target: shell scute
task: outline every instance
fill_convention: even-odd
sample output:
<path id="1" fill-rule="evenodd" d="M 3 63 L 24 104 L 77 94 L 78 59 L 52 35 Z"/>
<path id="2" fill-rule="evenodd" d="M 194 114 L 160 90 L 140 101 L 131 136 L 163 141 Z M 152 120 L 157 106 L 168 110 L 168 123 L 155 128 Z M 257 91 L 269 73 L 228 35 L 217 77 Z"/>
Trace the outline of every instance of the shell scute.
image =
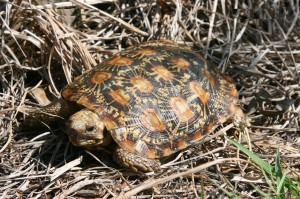
<path id="1" fill-rule="evenodd" d="M 103 84 L 104 82 L 112 77 L 112 73 L 106 72 L 96 71 L 91 77 L 91 84 Z"/>

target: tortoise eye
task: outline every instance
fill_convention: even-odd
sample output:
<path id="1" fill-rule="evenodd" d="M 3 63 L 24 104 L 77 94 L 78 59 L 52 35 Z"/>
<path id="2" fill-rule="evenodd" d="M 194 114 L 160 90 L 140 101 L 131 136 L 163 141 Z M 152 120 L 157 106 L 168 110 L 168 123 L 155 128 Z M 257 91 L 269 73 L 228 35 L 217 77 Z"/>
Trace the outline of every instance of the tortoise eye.
<path id="1" fill-rule="evenodd" d="M 94 126 L 90 126 L 86 128 L 86 130 L 89 134 L 90 133 L 94 131 Z"/>

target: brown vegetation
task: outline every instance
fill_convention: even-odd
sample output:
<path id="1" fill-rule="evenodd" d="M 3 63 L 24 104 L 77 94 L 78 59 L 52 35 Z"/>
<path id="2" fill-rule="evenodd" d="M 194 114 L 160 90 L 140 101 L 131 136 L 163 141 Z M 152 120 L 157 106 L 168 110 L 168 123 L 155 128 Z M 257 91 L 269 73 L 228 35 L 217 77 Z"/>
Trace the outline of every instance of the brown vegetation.
<path id="1" fill-rule="evenodd" d="M 2 198 L 77 198 L 81 197 L 96 198 L 128 197 L 137 194 L 137 198 L 196 198 L 202 195 L 206 198 L 225 198 L 222 188 L 242 198 L 261 197 L 252 186 L 254 184 L 266 193 L 270 188 L 260 169 L 250 161 L 248 157 L 226 141 L 223 135 L 207 139 L 206 145 L 193 146 L 169 158 L 170 162 L 162 166 L 164 173 L 158 174 L 151 173 L 147 174 L 136 173 L 120 168 L 112 162 L 109 152 L 86 151 L 70 145 L 63 126 L 49 128 L 47 131 L 31 132 L 17 131 L 19 123 L 31 109 L 47 103 L 60 95 L 60 89 L 80 74 L 90 69 L 107 57 L 129 46 L 144 41 L 165 38 L 187 45 L 203 55 L 224 72 L 231 75 L 234 79 L 240 95 L 240 106 L 252 121 L 246 133 L 239 133 L 231 128 L 232 124 L 219 128 L 219 135 L 226 131 L 228 135 L 246 146 L 273 166 L 277 150 L 280 151 L 283 170 L 289 167 L 288 177 L 299 181 L 300 157 L 299 115 L 300 107 L 299 95 L 300 91 L 299 79 L 300 61 L 300 28 L 299 1 L 276 1 L 278 2 L 252 0 L 246 1 L 163 0 L 143 1 L 89 0 L 84 3 L 78 0 L 47 4 L 51 1 L 36 1 L 33 5 L 27 1 L 17 0 L 10 2 L 0 0 L 1 47 L 0 52 L 0 191 Z"/>

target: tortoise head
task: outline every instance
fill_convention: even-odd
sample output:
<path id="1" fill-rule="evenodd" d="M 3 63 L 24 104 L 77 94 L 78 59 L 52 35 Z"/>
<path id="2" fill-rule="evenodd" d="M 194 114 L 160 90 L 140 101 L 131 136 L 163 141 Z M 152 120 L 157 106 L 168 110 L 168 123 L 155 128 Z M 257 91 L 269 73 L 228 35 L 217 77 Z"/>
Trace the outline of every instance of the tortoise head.
<path id="1" fill-rule="evenodd" d="M 104 123 L 95 112 L 92 111 L 87 109 L 83 109 L 73 114 L 69 119 L 66 124 L 67 129 L 67 133 L 72 144 L 76 146 L 79 146 L 90 149 L 95 149 L 99 146 L 105 146 L 109 144 L 111 140 L 111 137 L 107 131 Z"/>

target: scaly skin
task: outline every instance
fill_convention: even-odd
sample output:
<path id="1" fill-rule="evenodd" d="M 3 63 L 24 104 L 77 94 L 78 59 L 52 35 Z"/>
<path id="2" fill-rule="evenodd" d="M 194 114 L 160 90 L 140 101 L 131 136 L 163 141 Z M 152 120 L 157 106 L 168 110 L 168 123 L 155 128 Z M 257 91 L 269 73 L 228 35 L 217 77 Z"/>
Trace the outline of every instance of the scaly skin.
<path id="1" fill-rule="evenodd" d="M 57 100 L 48 105 L 44 107 L 39 108 L 35 111 L 31 112 L 26 118 L 26 119 L 20 126 L 22 130 L 35 129 L 39 129 L 47 127 L 48 125 L 52 125 L 60 122 L 64 122 L 74 113 L 81 109 L 81 107 L 76 103 L 67 100 L 61 99 L 57 99 Z"/>
<path id="2" fill-rule="evenodd" d="M 160 169 L 160 164 L 159 160 L 153 159 L 149 159 L 138 155 L 133 153 L 131 153 L 124 149 L 117 146 L 113 154 L 113 160 L 117 163 L 134 171 L 151 172 L 158 172 L 162 169 Z"/>

